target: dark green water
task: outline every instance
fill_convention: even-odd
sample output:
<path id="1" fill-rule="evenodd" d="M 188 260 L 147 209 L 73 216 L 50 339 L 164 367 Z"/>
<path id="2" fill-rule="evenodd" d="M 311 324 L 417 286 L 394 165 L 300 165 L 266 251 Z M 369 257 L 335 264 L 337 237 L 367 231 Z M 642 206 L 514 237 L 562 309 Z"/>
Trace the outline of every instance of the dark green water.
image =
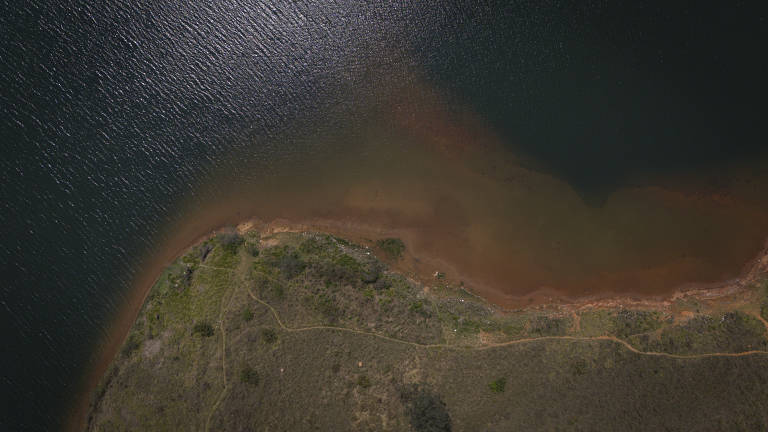
<path id="1" fill-rule="evenodd" d="M 765 7 L 745 3 L 714 8 L 547 2 L 460 2 L 314 5 L 279 2 L 230 1 L 206 7 L 200 3 L 72 2 L 56 4 L 5 1 L 0 16 L 0 146 L 0 223 L 2 227 L 0 317 L 4 348 L 0 363 L 0 430 L 48 430 L 58 428 L 80 389 L 79 385 L 113 317 L 134 293 L 134 281 L 143 277 L 146 255 L 176 240 L 168 233 L 211 207 L 218 186 L 222 195 L 257 194 L 264 183 L 278 196 L 282 185 L 295 202 L 318 194 L 358 210 L 331 214 L 327 206 L 263 205 L 264 213 L 366 217 L 370 201 L 354 201 L 356 187 L 364 178 L 363 197 L 381 189 L 383 211 L 413 216 L 401 223 L 424 231 L 432 219 L 449 228 L 472 227 L 473 238 L 500 239 L 516 247 L 498 251 L 522 267 L 541 266 L 537 273 L 520 277 L 518 295 L 548 278 L 582 288 L 593 271 L 626 267 L 636 257 L 706 250 L 686 272 L 709 263 L 728 261 L 717 274 L 734 275 L 740 266 L 721 258 L 746 256 L 761 245 L 765 231 L 766 107 L 768 65 L 762 41 L 768 40 Z M 702 203 L 660 206 L 658 198 L 637 198 L 626 188 L 656 186 L 703 198 Z M 225 219 L 260 209 L 252 196 L 241 196 Z M 458 250 L 462 244 L 442 243 L 427 235 L 419 238 L 424 250 Z M 446 180 L 464 164 L 493 178 L 490 184 L 469 174 Z M 564 245 L 535 251 L 528 246 L 560 236 L 568 239 Z M 536 182 L 509 184 L 519 166 Z M 724 207 L 715 207 L 706 196 L 730 195 Z M 518 223 L 518 229 L 492 235 L 505 221 Z M 469 263 L 467 272 L 484 273 L 483 263 Z M 516 162 L 495 158 L 498 146 Z M 431 217 L 434 211 L 454 214 L 451 220 Z M 578 254 L 584 265 L 562 265 Z M 447 257 L 458 263 L 464 256 L 457 252 Z M 579 245 L 598 244 L 586 254 Z M 613 237 L 598 227 L 612 226 Z M 460 156 L 444 161 L 458 147 Z"/>

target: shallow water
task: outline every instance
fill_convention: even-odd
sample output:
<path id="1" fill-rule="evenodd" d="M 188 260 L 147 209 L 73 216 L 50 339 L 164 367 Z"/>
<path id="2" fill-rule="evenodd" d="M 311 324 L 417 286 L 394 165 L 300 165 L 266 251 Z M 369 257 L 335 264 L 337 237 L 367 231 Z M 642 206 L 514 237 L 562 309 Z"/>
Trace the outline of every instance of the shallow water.
<path id="1" fill-rule="evenodd" d="M 4 233 L 0 256 L 5 284 L 0 285 L 0 321 L 6 349 L 0 360 L 0 427 L 12 430 L 49 430 L 58 426 L 82 389 L 82 378 L 98 359 L 93 353 L 120 336 L 112 333 L 115 318 L 148 287 L 157 270 L 183 247 L 217 227 L 251 217 L 341 221 L 403 234 L 411 251 L 451 270 L 484 295 L 503 303 L 546 287 L 570 296 L 616 293 L 663 294 L 684 283 L 716 281 L 736 276 L 761 247 L 768 232 L 765 141 L 766 59 L 760 55 L 766 35 L 765 11 L 743 6 L 704 11 L 635 6 L 630 10 L 608 5 L 566 5 L 531 2 L 479 4 L 475 2 L 328 4 L 234 1 L 205 6 L 194 2 L 150 5 L 131 2 L 49 4 L 2 2 L 0 56 L 0 143 L 0 224 Z"/>

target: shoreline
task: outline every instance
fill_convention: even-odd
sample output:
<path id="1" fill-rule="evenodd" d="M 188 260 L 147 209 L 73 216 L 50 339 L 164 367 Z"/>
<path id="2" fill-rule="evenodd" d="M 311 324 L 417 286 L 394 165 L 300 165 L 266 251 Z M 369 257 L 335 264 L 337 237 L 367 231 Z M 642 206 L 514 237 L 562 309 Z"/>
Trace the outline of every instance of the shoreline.
<path id="1" fill-rule="evenodd" d="M 436 281 L 435 272 L 445 272 L 447 276 L 442 282 L 456 285 L 485 302 L 501 313 L 526 309 L 540 309 L 571 313 L 588 308 L 603 309 L 649 309 L 669 311 L 674 302 L 686 298 L 692 298 L 704 302 L 716 303 L 732 297 L 748 294 L 750 284 L 762 274 L 768 272 L 768 239 L 758 255 L 745 264 L 737 277 L 722 281 L 706 283 L 689 283 L 676 287 L 667 294 L 655 295 L 604 293 L 595 295 L 570 297 L 560 294 L 554 289 L 540 289 L 522 296 L 506 295 L 479 282 L 463 277 L 449 264 L 437 257 L 416 256 L 408 246 L 404 258 L 390 265 L 393 270 L 422 283 L 427 287 Z M 85 427 L 94 393 L 125 340 L 152 288 L 162 274 L 163 270 L 187 250 L 232 224 L 223 224 L 212 230 L 194 235 L 192 241 L 178 241 L 167 251 L 155 251 L 140 262 L 151 263 L 149 271 L 135 281 L 125 303 L 115 317 L 89 362 L 74 401 L 66 412 L 63 424 L 66 431 L 81 431 Z M 373 245 L 374 239 L 388 237 L 404 237 L 407 246 L 407 229 L 387 229 L 349 220 L 317 219 L 294 221 L 278 218 L 267 223 L 252 217 L 236 225 L 240 233 L 255 229 L 268 233 L 310 231 L 323 232 L 341 237 L 368 247 Z"/>

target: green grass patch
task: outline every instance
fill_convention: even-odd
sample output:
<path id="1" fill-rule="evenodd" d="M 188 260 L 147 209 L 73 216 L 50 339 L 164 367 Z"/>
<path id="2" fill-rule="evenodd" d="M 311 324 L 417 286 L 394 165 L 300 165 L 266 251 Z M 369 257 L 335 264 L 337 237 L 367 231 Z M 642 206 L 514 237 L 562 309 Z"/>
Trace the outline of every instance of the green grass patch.
<path id="1" fill-rule="evenodd" d="M 489 389 L 493 392 L 496 393 L 503 393 L 505 390 L 506 382 L 506 378 L 502 377 L 501 377 L 497 379 L 488 384 Z"/>
<path id="2" fill-rule="evenodd" d="M 621 309 L 615 316 L 615 332 L 618 337 L 625 338 L 632 335 L 651 332 L 657 330 L 662 327 L 661 313 L 657 311 L 646 311 Z"/>
<path id="3" fill-rule="evenodd" d="M 275 330 L 271 328 L 264 328 L 261 332 L 261 336 L 264 343 L 269 344 L 273 344 L 277 342 L 278 338 L 278 336 Z"/>
<path id="4" fill-rule="evenodd" d="M 209 323 L 204 321 L 196 323 L 193 327 L 193 334 L 203 337 L 210 337 L 214 335 L 214 327 Z"/>
<path id="5" fill-rule="evenodd" d="M 401 239 L 395 238 L 387 238 L 376 241 L 376 244 L 388 258 L 393 259 L 397 259 L 401 257 L 405 250 L 405 245 Z"/>
<path id="6" fill-rule="evenodd" d="M 615 334 L 616 322 L 612 312 L 607 310 L 600 309 L 596 310 L 588 310 L 579 313 L 579 331 L 582 336 L 592 337 L 604 335 Z"/>
<path id="7" fill-rule="evenodd" d="M 240 370 L 240 382 L 248 385 L 255 386 L 259 384 L 260 380 L 260 376 L 257 370 L 249 366 L 246 366 Z"/>
<path id="8" fill-rule="evenodd" d="M 371 382 L 369 378 L 365 375 L 362 375 L 358 377 L 357 381 L 357 385 L 362 388 L 365 389 L 371 387 Z"/>
<path id="9" fill-rule="evenodd" d="M 141 347 L 142 338 L 140 334 L 132 332 L 127 339 L 122 348 L 121 353 L 122 357 L 125 358 L 129 357 Z"/>
<path id="10" fill-rule="evenodd" d="M 236 232 L 233 231 L 220 233 L 215 237 L 216 241 L 221 247 L 225 251 L 230 254 L 236 254 L 241 245 L 244 243 L 245 239 Z"/>

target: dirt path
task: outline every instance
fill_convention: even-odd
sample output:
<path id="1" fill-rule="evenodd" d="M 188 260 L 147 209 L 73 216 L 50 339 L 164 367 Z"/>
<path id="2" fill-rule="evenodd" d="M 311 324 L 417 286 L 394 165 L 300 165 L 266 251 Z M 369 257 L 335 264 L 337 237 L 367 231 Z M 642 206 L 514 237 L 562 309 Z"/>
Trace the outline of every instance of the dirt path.
<path id="1" fill-rule="evenodd" d="M 281 319 L 276 309 L 271 305 L 258 297 L 246 285 L 245 290 L 251 298 L 268 309 L 279 326 L 283 331 L 290 332 L 320 331 L 325 330 L 343 332 L 373 337 L 391 342 L 425 349 L 438 348 L 461 350 L 485 350 L 499 348 L 521 344 L 552 340 L 587 341 L 608 341 L 622 345 L 626 349 L 635 354 L 680 359 L 696 359 L 714 357 L 740 357 L 754 355 L 768 355 L 768 351 L 754 350 L 734 353 L 718 352 L 688 355 L 683 355 L 660 352 L 644 351 L 639 350 L 627 342 L 614 336 L 581 337 L 577 336 L 545 336 L 519 339 L 500 343 L 490 343 L 480 346 L 465 346 L 446 344 L 424 344 L 408 341 L 370 332 L 343 327 L 327 326 L 289 327 Z M 242 281 L 238 281 L 227 302 L 222 304 L 219 319 L 222 340 L 221 344 L 222 354 L 222 376 L 224 387 L 208 414 L 205 426 L 205 432 L 210 431 L 210 424 L 213 416 L 223 400 L 229 388 L 226 366 L 226 332 L 224 318 L 238 290 L 242 286 Z M 200 264 L 200 267 L 231 272 L 235 269 L 217 267 Z M 768 324 L 762 317 L 758 317 L 763 323 L 768 329 Z M 263 276 L 275 280 L 271 276 L 264 274 Z M 248 265 L 243 261 L 241 265 Z"/>
<path id="2" fill-rule="evenodd" d="M 222 377 L 224 384 L 224 386 L 220 394 L 217 398 L 208 415 L 205 426 L 205 431 L 209 432 L 211 419 L 224 398 L 229 388 L 229 383 L 227 378 L 226 359 L 226 337 L 225 314 L 229 309 L 234 298 L 242 282 L 238 280 L 230 296 L 228 302 L 222 302 L 222 306 L 220 310 L 219 320 L 219 324 L 221 332 L 222 372 Z M 234 269 L 223 268 L 199 264 L 199 266 L 212 269 L 223 270 L 232 272 Z M 241 260 L 241 266 L 248 265 Z M 230 282 L 234 283 L 235 282 L 230 279 Z"/>
<path id="3" fill-rule="evenodd" d="M 298 332 L 316 330 L 328 330 L 345 332 L 369 336 L 393 342 L 424 348 L 444 348 L 453 349 L 484 350 L 520 344 L 550 340 L 595 341 L 610 341 L 620 344 L 630 351 L 636 354 L 681 359 L 692 359 L 712 357 L 737 357 L 761 354 L 768 355 L 768 351 L 754 350 L 735 353 L 714 352 L 701 354 L 683 355 L 660 352 L 640 351 L 627 342 L 616 337 L 612 336 L 581 337 L 577 336 L 545 336 L 520 339 L 499 343 L 491 343 L 481 346 L 462 346 L 446 344 L 423 344 L 394 338 L 374 333 L 342 327 L 326 326 L 314 326 L 295 328 L 286 326 L 280 318 L 278 313 L 271 305 L 257 297 L 251 290 L 247 289 L 249 296 L 256 301 L 268 308 L 282 330 L 290 332 Z"/>
<path id="4" fill-rule="evenodd" d="M 654 352 L 640 351 L 627 342 L 612 336 L 583 337 L 575 336 L 545 336 L 521 339 L 500 343 L 492 343 L 479 347 L 444 344 L 423 344 L 394 338 L 374 333 L 342 327 L 326 326 L 314 326 L 295 328 L 285 326 L 272 306 L 255 296 L 249 289 L 248 294 L 256 301 L 269 308 L 281 329 L 290 332 L 298 332 L 316 330 L 332 330 L 365 335 L 398 343 L 424 348 L 444 348 L 464 350 L 485 350 L 519 344 L 549 340 L 596 341 L 612 341 L 620 344 L 632 352 L 637 354 L 682 359 L 691 359 L 713 357 L 737 357 L 760 354 L 768 355 L 768 351 L 753 350 L 735 353 L 727 353 L 719 352 L 689 355 L 680 355 L 661 352 Z"/>

